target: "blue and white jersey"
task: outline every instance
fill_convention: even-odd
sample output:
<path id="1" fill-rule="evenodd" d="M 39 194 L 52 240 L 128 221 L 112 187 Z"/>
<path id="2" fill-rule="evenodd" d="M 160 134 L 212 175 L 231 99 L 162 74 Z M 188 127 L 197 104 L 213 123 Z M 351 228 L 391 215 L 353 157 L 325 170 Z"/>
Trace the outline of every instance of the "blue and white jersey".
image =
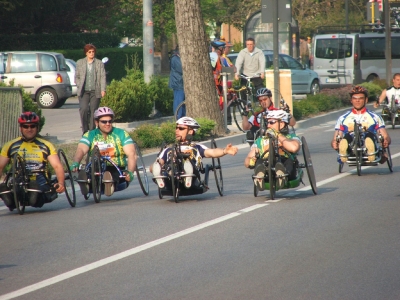
<path id="1" fill-rule="evenodd" d="M 370 131 L 368 132 L 376 133 L 378 129 L 385 128 L 384 122 L 381 116 L 369 110 L 364 107 L 360 112 L 354 109 L 342 115 L 338 120 L 335 126 L 335 130 L 340 130 L 345 134 L 354 131 L 354 119 L 361 124 L 365 131 Z"/>

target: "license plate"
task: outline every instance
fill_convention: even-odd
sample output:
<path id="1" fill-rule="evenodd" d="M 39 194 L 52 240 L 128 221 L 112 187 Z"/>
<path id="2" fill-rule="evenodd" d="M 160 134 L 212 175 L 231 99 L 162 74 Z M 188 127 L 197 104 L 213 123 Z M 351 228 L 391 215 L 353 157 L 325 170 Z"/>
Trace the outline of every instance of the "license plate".
<path id="1" fill-rule="evenodd" d="M 327 78 L 326 81 L 328 83 L 339 83 L 339 78 Z"/>

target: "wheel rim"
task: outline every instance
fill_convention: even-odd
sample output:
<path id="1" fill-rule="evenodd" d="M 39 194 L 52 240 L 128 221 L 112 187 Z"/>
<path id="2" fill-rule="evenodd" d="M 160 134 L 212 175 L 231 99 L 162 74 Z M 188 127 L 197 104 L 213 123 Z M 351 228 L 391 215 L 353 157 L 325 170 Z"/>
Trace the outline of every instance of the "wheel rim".
<path id="1" fill-rule="evenodd" d="M 55 98 L 52 92 L 48 91 L 42 91 L 39 97 L 39 101 L 41 105 L 47 107 L 45 106 L 50 106 L 54 103 L 55 99 Z"/>
<path id="2" fill-rule="evenodd" d="M 320 92 L 320 88 L 318 83 L 314 82 L 312 86 L 312 94 L 315 95 L 319 93 Z"/>
<path id="3" fill-rule="evenodd" d="M 222 195 L 223 197 L 223 180 L 222 169 L 220 161 L 220 158 L 212 158 L 213 170 L 216 183 L 218 191 L 221 197 Z M 216 143 L 214 139 L 212 139 L 211 144 L 212 149 L 216 149 L 217 147 Z"/>
<path id="4" fill-rule="evenodd" d="M 61 148 L 58 151 L 58 155 L 63 166 L 64 170 L 64 174 L 68 175 L 69 179 L 65 179 L 65 193 L 68 201 L 71 207 L 75 207 L 76 203 L 76 199 L 75 188 L 71 171 L 69 166 L 68 161 L 64 152 Z"/>
<path id="5" fill-rule="evenodd" d="M 315 174 L 309 150 L 308 145 L 305 138 L 303 137 L 301 138 L 302 144 L 302 146 L 304 161 L 312 190 L 315 195 L 318 193 L 316 182 Z M 343 169 L 343 164 L 339 164 L 339 171 L 341 174 L 342 167 Z"/>
<path id="6" fill-rule="evenodd" d="M 17 210 L 20 215 L 24 214 L 26 197 L 27 194 L 25 190 L 25 185 L 28 181 L 25 171 L 25 164 L 21 156 L 16 153 L 13 158 L 12 173 L 12 181 L 13 193 L 15 205 Z"/>
<path id="7" fill-rule="evenodd" d="M 136 172 L 140 186 L 145 196 L 149 195 L 149 184 L 148 177 L 146 172 L 146 168 L 144 162 L 141 152 L 136 143 L 135 145 L 138 160 L 137 158 Z"/>

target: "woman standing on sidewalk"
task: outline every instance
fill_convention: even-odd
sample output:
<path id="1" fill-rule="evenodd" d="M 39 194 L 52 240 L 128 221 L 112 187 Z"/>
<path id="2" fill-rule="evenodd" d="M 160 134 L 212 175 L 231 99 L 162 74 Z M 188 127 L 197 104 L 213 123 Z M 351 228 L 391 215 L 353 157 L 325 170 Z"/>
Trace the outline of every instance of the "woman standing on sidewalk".
<path id="1" fill-rule="evenodd" d="M 79 109 L 83 134 L 86 132 L 95 128 L 93 116 L 94 111 L 98 109 L 100 103 L 100 99 L 105 96 L 106 90 L 106 75 L 104 65 L 102 61 L 95 58 L 96 51 L 96 47 L 91 44 L 84 45 L 84 52 L 86 57 L 77 61 L 75 76 L 75 82 L 77 86 L 77 93 L 79 101 Z"/>

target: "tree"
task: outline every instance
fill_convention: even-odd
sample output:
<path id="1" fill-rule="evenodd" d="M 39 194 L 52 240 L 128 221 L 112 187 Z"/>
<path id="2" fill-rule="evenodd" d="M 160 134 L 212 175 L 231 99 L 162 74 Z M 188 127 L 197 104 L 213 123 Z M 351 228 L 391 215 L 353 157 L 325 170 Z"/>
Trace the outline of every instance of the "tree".
<path id="1" fill-rule="evenodd" d="M 208 50 L 208 38 L 205 32 L 204 23 L 200 6 L 200 0 L 194 0 L 190 1 L 184 0 L 174 0 L 178 40 L 182 62 L 184 85 L 186 100 L 187 115 L 196 118 L 202 117 L 214 120 L 217 124 L 216 133 L 220 134 L 224 132 L 222 116 L 218 103 L 218 97 L 214 83 L 211 65 Z"/>

